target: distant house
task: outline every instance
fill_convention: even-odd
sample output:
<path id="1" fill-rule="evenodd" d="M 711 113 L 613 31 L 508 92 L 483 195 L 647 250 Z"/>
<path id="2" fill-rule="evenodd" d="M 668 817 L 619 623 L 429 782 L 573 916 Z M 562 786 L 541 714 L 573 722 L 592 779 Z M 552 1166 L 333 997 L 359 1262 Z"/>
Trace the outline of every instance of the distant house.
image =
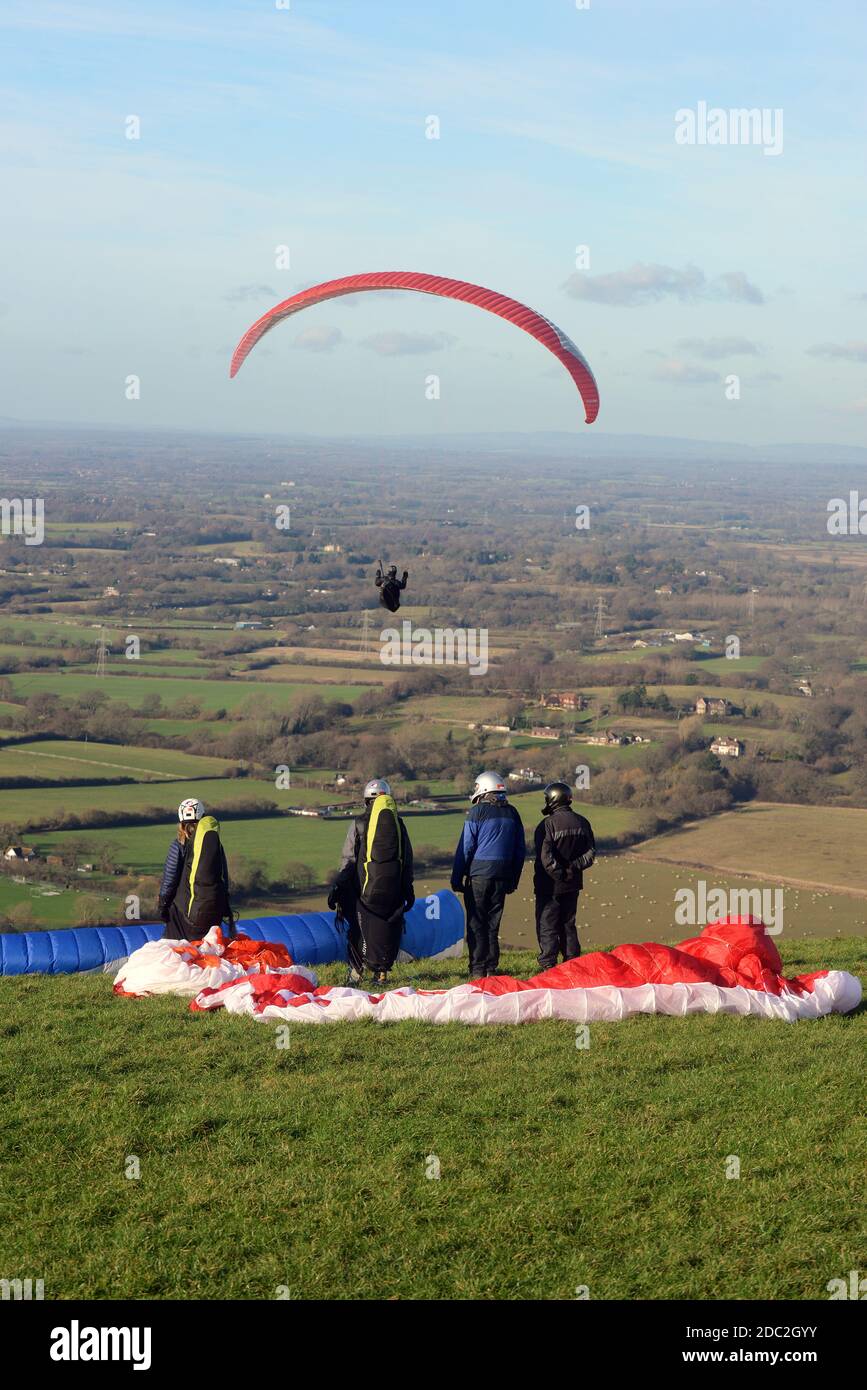
<path id="1" fill-rule="evenodd" d="M 743 750 L 743 745 L 737 738 L 726 736 L 721 736 L 714 739 L 710 746 L 710 751 L 720 757 L 739 757 Z"/>
<path id="2" fill-rule="evenodd" d="M 4 852 L 3 856 L 7 861 L 29 862 L 37 857 L 37 853 L 35 849 L 31 847 L 18 845 L 9 846 Z"/>
<path id="3" fill-rule="evenodd" d="M 671 585 L 663 585 L 656 588 L 654 592 L 658 595 L 671 596 L 673 592 Z"/>
<path id="4" fill-rule="evenodd" d="M 265 628 L 266 624 L 260 620 L 242 620 L 235 622 L 234 627 L 237 630 L 261 630 Z"/>
<path id="5" fill-rule="evenodd" d="M 561 736 L 560 731 L 548 726 L 535 726 L 530 729 L 530 736 L 537 739 L 558 740 Z"/>
<path id="6" fill-rule="evenodd" d="M 104 587 L 103 592 L 103 598 L 115 597 L 119 597 L 120 592 L 118 587 L 115 585 L 109 585 Z"/>
<path id="7" fill-rule="evenodd" d="M 551 692 L 543 700 L 544 706 L 548 708 L 577 711 L 587 708 L 587 701 L 584 696 L 573 692 Z"/>
<path id="8" fill-rule="evenodd" d="M 514 782 L 522 782 L 538 784 L 542 782 L 542 777 L 530 768 L 522 768 L 507 774 L 507 780 Z"/>
<path id="9" fill-rule="evenodd" d="M 622 746 L 628 744 L 631 740 L 629 735 L 619 733 L 613 730 L 607 730 L 590 736 L 587 740 L 588 744 L 603 746 Z"/>
<path id="10" fill-rule="evenodd" d="M 798 692 L 805 697 L 812 698 L 814 692 L 811 684 L 808 680 L 805 680 L 798 682 L 797 687 Z"/>
<path id="11" fill-rule="evenodd" d="M 694 642 L 698 640 L 698 635 L 688 631 L 682 632 L 674 632 L 674 641 L 679 642 L 685 641 Z"/>
<path id="12" fill-rule="evenodd" d="M 237 557 L 227 556 L 212 556 L 212 563 L 232 567 L 240 567 L 240 561 Z"/>
<path id="13" fill-rule="evenodd" d="M 695 712 L 700 715 L 718 715 L 727 716 L 730 712 L 730 704 L 728 699 L 712 697 L 709 698 L 702 695 L 695 701 Z"/>

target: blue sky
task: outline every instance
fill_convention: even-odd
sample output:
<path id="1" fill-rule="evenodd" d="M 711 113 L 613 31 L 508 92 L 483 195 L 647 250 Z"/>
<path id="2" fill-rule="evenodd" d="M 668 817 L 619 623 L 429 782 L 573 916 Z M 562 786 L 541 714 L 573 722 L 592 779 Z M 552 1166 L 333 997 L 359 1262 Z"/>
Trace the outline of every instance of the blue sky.
<path id="1" fill-rule="evenodd" d="M 409 294 L 336 301 L 285 323 L 257 347 L 235 382 L 227 379 L 231 350 L 247 326 L 271 304 L 312 283 L 357 271 L 410 268 L 477 281 L 523 300 L 558 323 L 586 354 L 599 380 L 603 407 L 594 431 L 680 435 L 755 443 L 777 440 L 863 442 L 867 410 L 864 49 L 867 9 L 861 0 L 822 5 L 765 0 L 592 0 L 584 11 L 571 0 L 467 0 L 420 4 L 357 0 L 200 0 L 194 4 L 5 0 L 0 12 L 3 79 L 0 329 L 7 347 L 0 416 L 42 421 L 336 434 L 588 428 L 564 370 L 523 333 L 475 309 Z M 677 144 L 675 112 L 709 107 L 782 109 L 783 151 L 770 156 L 758 145 Z M 125 378 L 141 378 L 141 400 L 125 400 Z M 425 399 L 428 374 L 440 376 L 440 400 Z M 740 399 L 726 399 L 724 378 L 740 378 Z M 141 139 L 124 137 L 129 115 L 141 119 Z M 589 247 L 589 269 L 575 269 L 578 245 Z M 425 121 L 439 118 L 440 139 L 425 139 Z M 276 269 L 275 248 L 286 244 L 291 264 Z"/>

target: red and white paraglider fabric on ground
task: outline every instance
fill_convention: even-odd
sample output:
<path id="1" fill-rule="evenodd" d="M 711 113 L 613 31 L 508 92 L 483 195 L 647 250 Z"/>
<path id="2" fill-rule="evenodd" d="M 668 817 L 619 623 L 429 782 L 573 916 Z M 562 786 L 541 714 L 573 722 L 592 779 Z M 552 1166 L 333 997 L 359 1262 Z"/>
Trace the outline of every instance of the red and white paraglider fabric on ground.
<path id="1" fill-rule="evenodd" d="M 794 1021 L 850 1011 L 861 1001 L 861 981 L 846 972 L 828 970 L 786 979 L 775 943 L 753 919 L 732 919 L 706 927 L 702 933 L 673 947 L 652 943 L 616 946 L 611 952 L 596 952 L 560 965 L 524 981 L 501 975 L 434 992 L 405 986 L 374 995 L 358 988 L 316 987 L 308 972 L 292 964 L 283 972 L 272 966 L 223 981 L 208 981 L 189 1005 L 194 1012 L 221 1008 L 258 1019 L 318 1023 L 372 1018 L 383 1023 L 411 1019 L 434 1023 L 503 1024 L 562 1018 L 574 1022 L 618 1021 L 642 1013 L 681 1017 L 696 1013 L 719 1013 Z"/>
<path id="2" fill-rule="evenodd" d="M 141 997 L 158 994 L 197 995 L 200 991 L 251 977 L 289 979 L 305 990 L 315 988 L 317 981 L 314 972 L 294 964 L 286 946 L 251 939 L 242 935 L 227 941 L 218 925 L 199 942 L 180 942 L 164 939 L 149 942 L 132 953 L 119 970 L 113 986 L 114 993 L 126 997 Z"/>

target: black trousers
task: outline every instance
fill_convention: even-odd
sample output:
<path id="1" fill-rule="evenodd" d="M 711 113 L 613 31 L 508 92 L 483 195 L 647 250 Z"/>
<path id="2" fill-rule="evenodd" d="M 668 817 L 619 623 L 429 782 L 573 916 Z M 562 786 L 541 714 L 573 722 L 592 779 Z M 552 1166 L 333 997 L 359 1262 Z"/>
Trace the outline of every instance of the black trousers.
<path id="1" fill-rule="evenodd" d="M 347 925 L 347 944 L 348 962 L 351 969 L 360 975 L 363 971 L 363 944 L 360 926 L 358 921 L 357 908 L 353 906 L 351 913 L 344 912 Z"/>
<path id="2" fill-rule="evenodd" d="M 181 940 L 199 940 L 205 936 L 212 926 L 220 924 L 225 937 L 230 938 L 236 935 L 226 923 L 226 914 L 218 903 L 202 904 L 191 920 L 174 901 L 169 908 L 168 921 L 165 925 L 162 939 Z"/>
<path id="3" fill-rule="evenodd" d="M 405 923 L 403 913 L 385 919 L 373 912 L 358 900 L 356 909 L 358 929 L 355 948 L 356 960 L 360 944 L 360 956 L 364 966 L 371 971 L 389 971 L 393 966 L 398 953 Z M 360 969 L 353 959 L 352 929 L 350 926 L 350 962 L 354 968 Z"/>
<path id="4" fill-rule="evenodd" d="M 507 894 L 507 885 L 504 881 L 495 879 L 469 879 L 464 894 L 470 974 L 485 976 L 492 974 L 498 967 L 500 950 L 499 943 L 499 930 Z"/>
<path id="5" fill-rule="evenodd" d="M 546 896 L 536 895 L 536 931 L 540 949 L 539 960 L 540 970 L 548 969 L 558 964 L 558 954 L 566 961 L 580 956 L 581 950 L 577 932 L 576 919 L 577 906 L 580 893 L 576 891 L 562 896 Z"/>

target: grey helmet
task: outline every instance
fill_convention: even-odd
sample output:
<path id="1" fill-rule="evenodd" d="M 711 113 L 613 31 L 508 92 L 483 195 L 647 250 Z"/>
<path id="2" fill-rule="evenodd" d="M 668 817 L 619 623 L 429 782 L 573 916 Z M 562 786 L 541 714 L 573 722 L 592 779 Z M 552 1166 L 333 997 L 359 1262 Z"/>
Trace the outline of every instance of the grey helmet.
<path id="1" fill-rule="evenodd" d="M 364 788 L 363 796 L 365 803 L 371 802 L 378 796 L 383 795 L 392 796 L 392 791 L 390 785 L 387 780 L 380 778 L 373 778 L 367 782 Z"/>
<path id="2" fill-rule="evenodd" d="M 492 793 L 505 796 L 506 792 L 506 785 L 501 775 L 492 771 L 484 771 L 477 776 L 471 796 L 471 805 L 475 803 L 487 794 Z"/>

